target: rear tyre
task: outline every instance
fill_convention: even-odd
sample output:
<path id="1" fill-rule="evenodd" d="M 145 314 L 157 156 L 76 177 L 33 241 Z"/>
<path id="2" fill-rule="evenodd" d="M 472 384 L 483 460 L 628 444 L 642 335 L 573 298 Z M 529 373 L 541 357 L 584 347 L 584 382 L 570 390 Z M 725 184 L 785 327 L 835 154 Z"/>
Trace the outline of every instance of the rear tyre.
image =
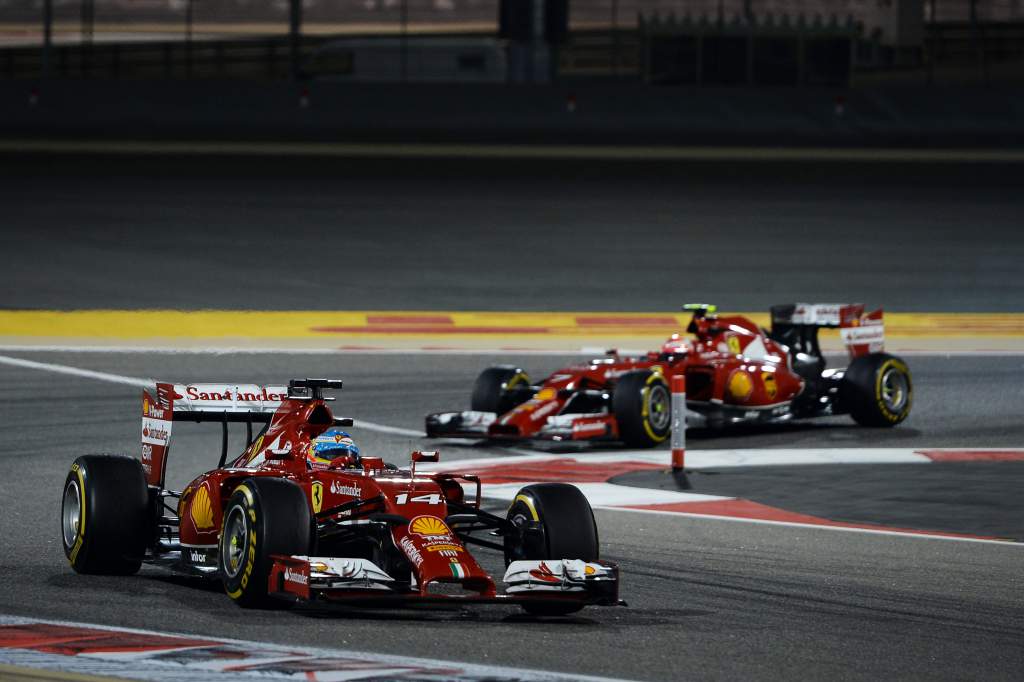
<path id="1" fill-rule="evenodd" d="M 312 521 L 306 496 L 300 487 L 293 482 L 283 479 L 261 477 L 244 480 L 230 497 L 224 513 L 220 537 L 219 557 L 220 569 L 227 594 L 237 604 L 246 608 L 266 608 L 287 604 L 269 597 L 268 581 L 272 564 L 271 555 L 303 555 L 311 551 Z"/>
<path id="2" fill-rule="evenodd" d="M 612 405 L 618 426 L 621 439 L 627 446 L 643 448 L 652 447 L 666 440 L 670 434 L 671 422 L 671 393 L 667 382 L 661 374 L 647 371 L 634 371 L 620 376 L 617 380 L 612 398 Z"/>
<path id="3" fill-rule="evenodd" d="M 62 538 L 65 554 L 75 572 L 87 574 L 130 575 L 138 572 L 148 542 L 151 525 L 149 497 L 145 476 L 140 461 L 125 456 L 105 455 L 86 455 L 75 459 L 64 485 L 61 514 Z"/>
<path id="4" fill-rule="evenodd" d="M 507 513 L 507 518 L 519 531 L 505 538 L 505 566 L 516 560 L 540 560 L 581 559 L 585 561 L 599 560 L 599 536 L 590 504 L 578 488 L 566 483 L 543 483 L 524 487 L 517 494 Z M 527 612 L 536 615 L 564 615 L 581 610 L 582 604 L 554 602 L 550 603 L 523 605 Z"/>
<path id="5" fill-rule="evenodd" d="M 884 353 L 875 353 L 856 358 L 845 372 L 840 387 L 841 402 L 858 424 L 873 427 L 891 427 L 905 420 L 912 408 L 913 390 L 910 370 L 900 358 Z"/>
<path id="6" fill-rule="evenodd" d="M 471 397 L 471 411 L 492 412 L 498 414 L 504 414 L 531 397 L 528 390 L 530 385 L 529 378 L 525 371 L 515 366 L 496 366 L 484 370 L 478 377 L 474 385 Z"/>

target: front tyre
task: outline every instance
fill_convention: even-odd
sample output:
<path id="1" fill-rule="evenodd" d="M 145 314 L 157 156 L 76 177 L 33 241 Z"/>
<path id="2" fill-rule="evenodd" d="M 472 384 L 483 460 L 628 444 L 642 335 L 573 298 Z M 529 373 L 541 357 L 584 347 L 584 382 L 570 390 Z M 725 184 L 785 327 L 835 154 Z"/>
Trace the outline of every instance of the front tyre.
<path id="1" fill-rule="evenodd" d="M 859 425 L 875 427 L 891 427 L 905 420 L 909 414 L 912 406 L 913 390 L 910 369 L 900 358 L 884 353 L 874 353 L 856 358 L 850 365 L 844 374 L 840 388 L 841 403 Z"/>
<path id="2" fill-rule="evenodd" d="M 529 378 L 525 371 L 517 367 L 508 365 L 486 368 L 475 381 L 471 397 L 471 410 L 476 411 L 504 414 L 531 397 Z"/>
<path id="3" fill-rule="evenodd" d="M 542 483 L 524 487 L 517 494 L 507 513 L 507 518 L 517 531 L 505 537 L 505 566 L 516 560 L 546 560 L 579 559 L 589 562 L 599 560 L 599 541 L 597 527 L 590 504 L 580 490 L 573 485 L 562 483 Z M 529 604 L 522 606 L 527 612 L 536 615 L 564 615 L 581 610 L 582 604 L 567 602 L 553 602 L 541 604 Z"/>
<path id="4" fill-rule="evenodd" d="M 130 575 L 138 572 L 149 539 L 150 521 L 149 493 L 140 461 L 125 456 L 105 455 L 86 455 L 75 459 L 64 484 L 61 515 L 62 537 L 65 554 L 75 572 L 87 574 Z"/>
<path id="5" fill-rule="evenodd" d="M 269 607 L 276 603 L 269 594 L 268 581 L 272 564 L 271 555 L 303 555 L 309 552 L 311 544 L 311 518 L 305 494 L 299 486 L 285 479 L 260 477 L 243 481 L 230 497 L 224 513 L 220 537 L 219 557 L 220 569 L 227 594 L 236 603 L 245 608 Z"/>
<path id="6" fill-rule="evenodd" d="M 671 393 L 667 382 L 661 373 L 646 371 L 634 371 L 620 376 L 615 385 L 612 400 L 612 405 L 622 441 L 628 446 L 642 448 L 652 447 L 666 440 L 670 433 L 671 423 Z"/>

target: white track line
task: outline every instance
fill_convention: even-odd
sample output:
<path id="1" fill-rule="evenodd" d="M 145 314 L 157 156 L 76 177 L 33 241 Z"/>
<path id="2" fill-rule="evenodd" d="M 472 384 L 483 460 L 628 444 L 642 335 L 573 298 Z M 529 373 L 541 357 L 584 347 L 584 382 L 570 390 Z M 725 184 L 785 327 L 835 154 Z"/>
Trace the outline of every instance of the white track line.
<path id="1" fill-rule="evenodd" d="M 156 381 L 151 379 L 132 377 L 78 368 L 71 366 L 53 363 L 45 363 L 7 356 L 0 355 L 0 364 L 80 377 L 118 384 L 146 388 L 154 387 Z M 368 430 L 387 434 L 419 438 L 426 435 L 421 431 L 379 424 L 354 417 L 355 422 L 354 426 Z"/>
<path id="2" fill-rule="evenodd" d="M 1002 545 L 1024 548 L 1024 543 L 1015 541 L 984 538 L 958 537 L 949 535 L 933 534 L 929 531 L 915 532 L 813 524 L 787 521 L 682 512 L 599 505 L 593 508 L 613 511 L 672 516 L 681 516 L 694 519 L 708 519 L 732 522 L 791 527 L 805 529 L 814 529 L 899 537 Z"/>
<path id="3" fill-rule="evenodd" d="M 0 364 L 4 364 L 23 368 L 32 369 L 93 379 L 106 382 L 145 388 L 152 387 L 156 380 L 131 377 L 78 368 L 61 364 L 45 363 L 7 356 L 0 356 Z"/>

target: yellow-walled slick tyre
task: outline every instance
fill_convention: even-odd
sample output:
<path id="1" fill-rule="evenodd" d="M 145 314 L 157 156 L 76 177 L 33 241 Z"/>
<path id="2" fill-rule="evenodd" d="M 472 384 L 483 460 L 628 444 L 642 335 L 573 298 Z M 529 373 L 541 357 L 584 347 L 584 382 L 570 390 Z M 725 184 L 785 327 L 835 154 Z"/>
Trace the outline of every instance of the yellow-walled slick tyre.
<path id="1" fill-rule="evenodd" d="M 530 398 L 530 380 L 525 371 L 513 366 L 498 366 L 485 369 L 475 381 L 471 396 L 471 410 L 476 411 L 503 414 Z"/>
<path id="2" fill-rule="evenodd" d="M 543 560 L 580 559 L 589 562 L 599 560 L 599 537 L 591 506 L 581 491 L 573 485 L 562 483 L 541 483 L 524 487 L 517 494 L 507 513 L 507 519 L 519 530 L 517 534 L 505 537 L 505 565 L 517 560 Z M 565 615 L 580 610 L 582 605 L 574 603 L 553 602 L 549 604 L 529 604 L 522 607 L 533 615 Z"/>
<path id="3" fill-rule="evenodd" d="M 311 521 L 308 503 L 302 489 L 293 482 L 284 479 L 260 477 L 245 480 L 235 488 L 224 511 L 219 548 L 220 569 L 226 593 L 236 603 L 245 608 L 263 608 L 285 605 L 268 595 L 268 581 L 271 565 L 271 555 L 306 555 L 311 545 Z"/>
<path id="4" fill-rule="evenodd" d="M 628 446 L 641 448 L 652 447 L 666 440 L 670 434 L 671 422 L 671 393 L 667 382 L 661 374 L 642 370 L 624 374 L 617 379 L 612 398 L 612 405 L 622 441 Z"/>
<path id="5" fill-rule="evenodd" d="M 891 427 L 904 421 L 910 413 L 913 397 L 911 373 L 904 361 L 897 357 L 883 353 L 875 353 L 854 359 L 843 376 L 840 391 L 841 403 L 859 425 L 877 427 Z"/>
<path id="6" fill-rule="evenodd" d="M 110 455 L 84 455 L 75 460 L 65 482 L 62 498 L 61 521 L 64 551 L 75 572 L 88 574 L 131 575 L 139 570 L 152 528 L 148 489 L 141 463 L 129 457 Z"/>

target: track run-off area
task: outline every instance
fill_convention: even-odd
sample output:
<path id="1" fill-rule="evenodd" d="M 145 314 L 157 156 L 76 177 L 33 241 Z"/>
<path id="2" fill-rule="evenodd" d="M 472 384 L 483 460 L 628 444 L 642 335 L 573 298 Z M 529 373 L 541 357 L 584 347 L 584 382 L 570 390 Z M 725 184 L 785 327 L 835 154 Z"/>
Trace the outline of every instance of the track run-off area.
<path id="1" fill-rule="evenodd" d="M 1021 164 L 985 160 L 732 160 L 326 159 L 272 156 L 98 155 L 57 150 L 33 154 L 0 150 L 0 197 L 8 209 L 0 239 L 0 554 L 6 586 L 0 600 L 0 677 L 47 669 L 56 677 L 164 679 L 577 679 L 587 676 L 637 680 L 834 679 L 1018 679 L 1024 666 L 1024 500 L 1019 493 L 1024 475 L 1024 309 Z M 356 419 L 352 432 L 363 452 L 403 464 L 413 449 L 440 449 L 440 468 L 476 469 L 484 479 L 487 509 L 504 514 L 509 493 L 531 481 L 568 480 L 580 485 L 595 507 L 603 558 L 619 563 L 626 607 L 592 608 L 565 619 L 536 619 L 503 607 L 399 610 L 302 608 L 285 611 L 242 611 L 218 587 L 145 569 L 131 579 L 75 575 L 63 555 L 58 520 L 63 479 L 77 454 L 139 452 L 140 388 L 153 380 L 277 384 L 300 376 L 343 379 L 334 412 Z M 643 352 L 686 325 L 681 303 L 708 302 L 766 324 L 768 305 L 793 301 L 858 302 L 885 308 L 887 350 L 905 357 L 914 376 L 914 408 L 908 420 L 894 429 L 865 429 L 843 416 L 770 428 L 687 432 L 686 474 L 671 474 L 668 449 L 502 446 L 422 437 L 425 413 L 468 407 L 471 384 L 485 366 L 516 363 L 535 378 L 608 348 Z M 177 489 L 218 461 L 220 426 L 183 424 L 175 432 L 167 483 Z M 843 365 L 838 339 L 823 335 L 830 364 Z M 503 568 L 497 552 L 473 552 L 492 574 Z M 230 449 L 241 449 L 245 429 L 232 431 Z"/>

